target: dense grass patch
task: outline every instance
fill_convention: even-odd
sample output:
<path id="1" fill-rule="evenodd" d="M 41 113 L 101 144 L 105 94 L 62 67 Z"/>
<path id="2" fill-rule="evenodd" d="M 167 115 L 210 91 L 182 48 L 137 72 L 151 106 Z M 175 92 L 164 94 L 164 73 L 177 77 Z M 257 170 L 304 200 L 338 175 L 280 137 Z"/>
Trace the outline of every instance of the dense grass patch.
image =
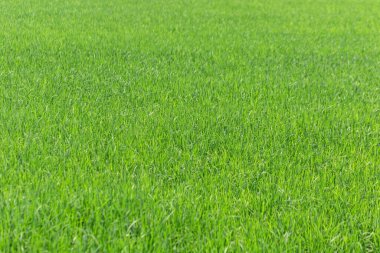
<path id="1" fill-rule="evenodd" d="M 61 1 L 33 0 L 0 2 L 0 251 L 103 252 L 168 252 L 305 251 L 314 252 L 353 251 L 380 251 L 380 2 L 373 0 L 306 1 L 296 0 L 169 1 L 75 0 Z"/>

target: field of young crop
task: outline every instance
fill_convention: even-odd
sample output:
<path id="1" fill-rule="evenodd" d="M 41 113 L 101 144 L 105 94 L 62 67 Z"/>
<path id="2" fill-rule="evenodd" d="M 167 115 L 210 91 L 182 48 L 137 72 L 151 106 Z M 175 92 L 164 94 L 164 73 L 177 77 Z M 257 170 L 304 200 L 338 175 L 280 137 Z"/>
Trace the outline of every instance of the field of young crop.
<path id="1" fill-rule="evenodd" d="M 380 2 L 375 0 L 66 0 L 5 0 L 0 2 L 0 252 L 335 252 L 380 252 Z"/>

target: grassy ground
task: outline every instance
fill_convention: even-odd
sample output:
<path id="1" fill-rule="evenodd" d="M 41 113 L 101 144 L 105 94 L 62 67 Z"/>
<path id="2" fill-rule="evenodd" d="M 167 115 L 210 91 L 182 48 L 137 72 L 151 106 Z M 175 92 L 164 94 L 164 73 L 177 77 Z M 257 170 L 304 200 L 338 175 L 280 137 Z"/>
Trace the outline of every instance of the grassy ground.
<path id="1" fill-rule="evenodd" d="M 0 252 L 121 252 L 166 252 L 307 251 L 311 252 L 354 251 L 380 251 L 380 2 L 376 0 L 306 0 L 214 0 L 167 1 L 103 0 L 18 0 L 0 2 Z"/>

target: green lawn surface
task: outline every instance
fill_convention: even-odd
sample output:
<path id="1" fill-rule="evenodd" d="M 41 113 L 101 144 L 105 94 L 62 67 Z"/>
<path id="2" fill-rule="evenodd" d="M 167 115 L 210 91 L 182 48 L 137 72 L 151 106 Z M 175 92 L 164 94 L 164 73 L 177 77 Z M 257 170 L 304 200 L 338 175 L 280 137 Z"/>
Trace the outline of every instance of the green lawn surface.
<path id="1" fill-rule="evenodd" d="M 380 252 L 380 1 L 376 0 L 106 0 L 2 0 L 0 4 L 0 252 Z"/>

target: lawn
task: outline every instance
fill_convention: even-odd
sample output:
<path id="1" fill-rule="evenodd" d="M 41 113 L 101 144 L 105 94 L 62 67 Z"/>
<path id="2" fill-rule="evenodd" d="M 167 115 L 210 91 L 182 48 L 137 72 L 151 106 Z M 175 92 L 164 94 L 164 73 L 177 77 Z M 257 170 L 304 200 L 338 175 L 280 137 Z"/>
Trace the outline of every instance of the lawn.
<path id="1" fill-rule="evenodd" d="M 380 2 L 376 0 L 202 0 L 5 0 L 0 2 L 0 252 L 361 252 L 380 252 Z"/>

